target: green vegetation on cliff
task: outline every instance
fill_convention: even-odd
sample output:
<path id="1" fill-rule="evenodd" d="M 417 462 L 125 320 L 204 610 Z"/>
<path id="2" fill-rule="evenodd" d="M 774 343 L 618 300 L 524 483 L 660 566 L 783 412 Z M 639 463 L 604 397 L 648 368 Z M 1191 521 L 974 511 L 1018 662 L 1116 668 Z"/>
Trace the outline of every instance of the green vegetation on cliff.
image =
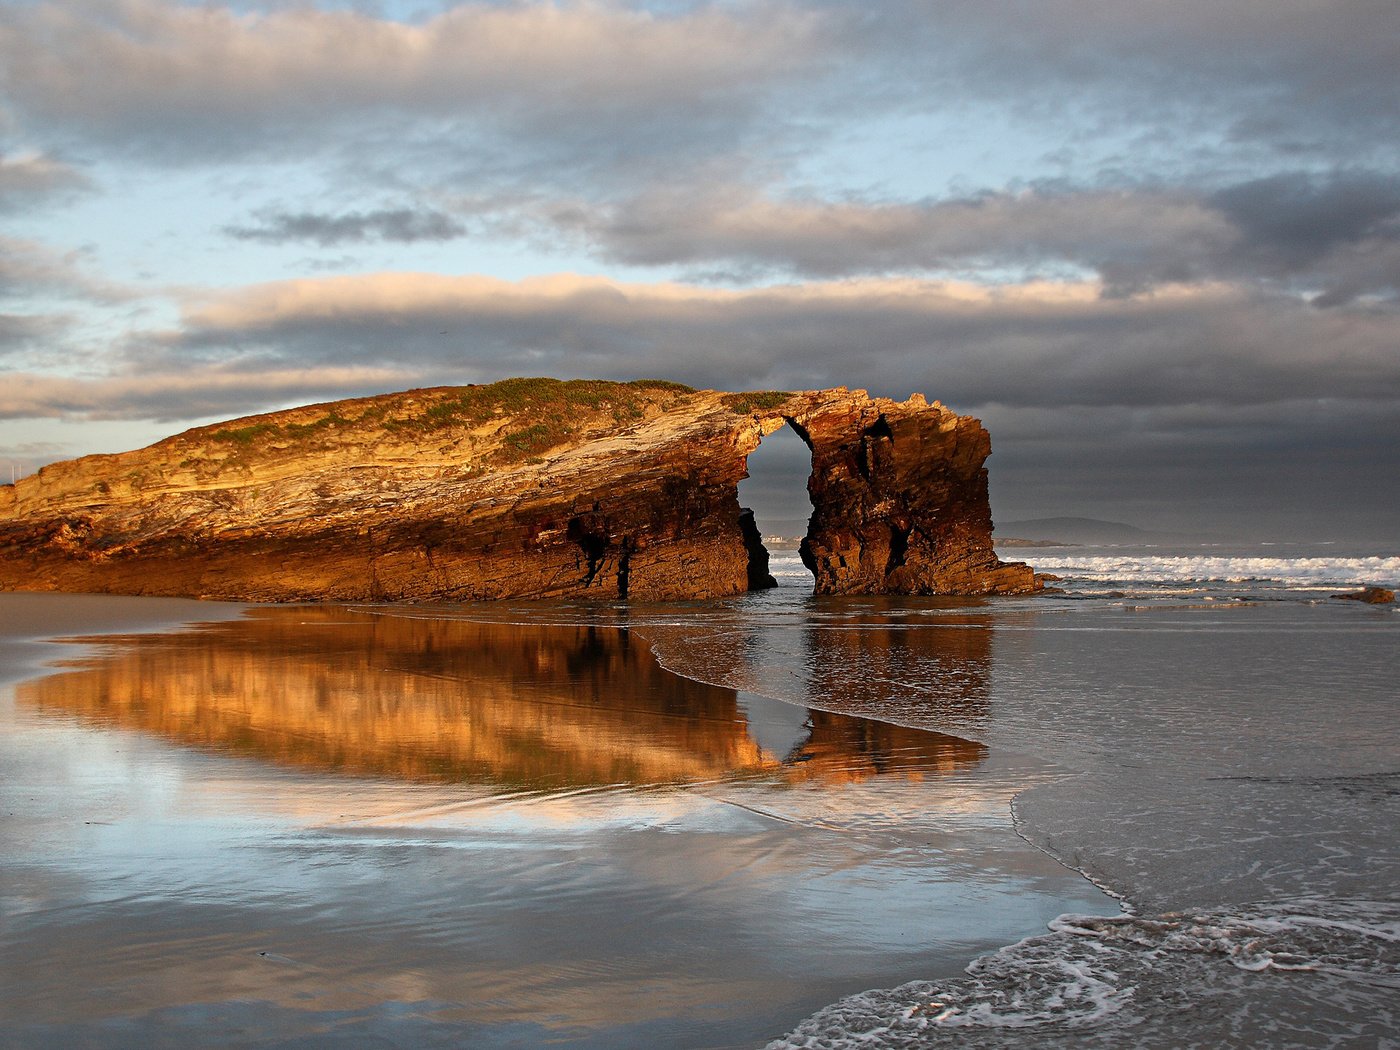
<path id="1" fill-rule="evenodd" d="M 625 425 L 645 418 L 648 405 L 664 409 L 695 392 L 693 388 L 666 380 L 644 379 L 626 382 L 516 378 L 485 385 L 419 389 L 397 394 L 311 407 L 323 413 L 313 418 L 306 409 L 301 420 L 250 417 L 205 433 L 215 441 L 232 446 L 239 454 L 262 448 L 325 442 L 333 431 L 351 435 L 372 429 L 409 436 L 427 436 L 446 431 L 477 428 L 499 418 L 503 424 L 495 460 L 509 462 L 535 456 L 571 439 L 583 421 L 604 413 L 614 424 Z"/>
<path id="2" fill-rule="evenodd" d="M 752 391 L 726 394 L 723 399 L 725 404 L 737 414 L 742 415 L 757 411 L 766 411 L 777 407 L 793 396 L 791 392 L 772 390 Z"/>

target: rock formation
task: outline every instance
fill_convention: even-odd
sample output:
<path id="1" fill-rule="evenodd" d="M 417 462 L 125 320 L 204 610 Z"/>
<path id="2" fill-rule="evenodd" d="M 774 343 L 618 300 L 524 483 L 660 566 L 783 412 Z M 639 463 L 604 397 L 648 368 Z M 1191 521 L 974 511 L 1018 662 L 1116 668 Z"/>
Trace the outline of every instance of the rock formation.
<path id="1" fill-rule="evenodd" d="M 1001 563 L 993 552 L 985 468 L 990 439 L 980 423 L 914 396 L 902 403 L 848 390 L 727 394 L 658 381 L 623 383 L 529 379 L 479 386 L 418 390 L 287 410 L 188 431 L 141 450 L 57 463 L 0 490 L 0 589 L 172 595 L 259 601 L 334 600 L 418 601 L 579 596 L 664 600 L 730 595 L 772 584 L 757 530 L 738 502 L 737 487 L 762 436 L 790 423 L 813 451 L 809 488 L 815 509 L 801 552 L 820 593 L 982 594 L 1031 592 L 1039 586 L 1027 565 Z"/>
<path id="2" fill-rule="evenodd" d="M 1370 604 L 1392 604 L 1396 600 L 1394 591 L 1377 586 L 1367 586 L 1360 591 L 1351 593 L 1337 594 L 1331 596 L 1335 599 L 1352 600 Z"/>

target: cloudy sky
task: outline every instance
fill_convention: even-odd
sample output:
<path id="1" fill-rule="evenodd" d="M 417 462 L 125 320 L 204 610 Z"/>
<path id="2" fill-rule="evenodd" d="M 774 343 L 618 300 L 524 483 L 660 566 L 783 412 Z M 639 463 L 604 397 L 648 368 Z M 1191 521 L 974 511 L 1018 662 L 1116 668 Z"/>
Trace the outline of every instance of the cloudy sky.
<path id="1" fill-rule="evenodd" d="M 316 400 L 517 375 L 670 379 L 725 389 L 855 386 L 900 399 L 917 390 L 984 419 L 993 435 L 993 508 L 1001 519 L 1066 514 L 1258 536 L 1400 541 L 1400 6 L 1393 0 L 889 0 L 885 2 L 576 2 L 0 0 L 0 457 L 27 471 L 50 459 L 137 446 L 196 423 Z"/>

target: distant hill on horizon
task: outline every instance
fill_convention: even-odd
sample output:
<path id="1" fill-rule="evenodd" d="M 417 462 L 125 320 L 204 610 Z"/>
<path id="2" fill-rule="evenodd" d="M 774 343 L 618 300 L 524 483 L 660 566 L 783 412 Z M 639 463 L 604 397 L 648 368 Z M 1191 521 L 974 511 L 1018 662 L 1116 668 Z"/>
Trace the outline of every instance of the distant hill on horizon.
<path id="1" fill-rule="evenodd" d="M 1148 530 L 1126 523 L 1081 517 L 1061 516 L 995 523 L 995 539 L 1000 542 L 1012 540 L 1034 541 L 1041 544 L 1056 541 L 1071 545 L 1134 544 L 1179 541 L 1186 539 L 1183 534 Z"/>

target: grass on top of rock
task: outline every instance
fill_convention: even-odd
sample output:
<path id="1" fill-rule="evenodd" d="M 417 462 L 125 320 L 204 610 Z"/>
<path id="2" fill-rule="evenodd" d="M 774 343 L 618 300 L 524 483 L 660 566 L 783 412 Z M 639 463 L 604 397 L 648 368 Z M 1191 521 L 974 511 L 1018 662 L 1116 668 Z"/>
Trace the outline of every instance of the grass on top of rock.
<path id="1" fill-rule="evenodd" d="M 258 438 L 281 429 L 278 425 L 270 422 L 261 422 L 244 427 L 233 429 L 221 429 L 213 432 L 212 436 L 216 441 L 227 442 L 250 447 Z"/>
<path id="2" fill-rule="evenodd" d="M 414 391 L 335 403 L 323 415 L 307 422 L 279 422 L 270 416 L 239 427 L 222 427 L 209 433 L 213 440 L 232 445 L 240 457 L 258 447 L 315 444 L 329 437 L 329 431 L 353 432 L 370 426 L 408 435 L 427 435 L 460 427 L 473 428 L 500 417 L 524 416 L 518 429 L 504 431 L 496 460 L 512 461 L 532 457 L 567 440 L 576 432 L 572 422 L 582 413 L 608 413 L 617 425 L 643 420 L 648 405 L 659 403 L 664 408 L 695 392 L 693 388 L 667 380 L 643 379 L 623 383 L 597 380 L 559 380 L 547 378 L 515 378 L 491 384 Z"/>
<path id="3" fill-rule="evenodd" d="M 420 416 L 399 418 L 391 426 L 429 430 L 454 425 L 479 425 L 497 415 L 554 412 L 584 409 L 594 411 L 609 409 L 617 422 L 642 418 L 644 405 L 652 401 L 657 391 L 680 395 L 693 393 L 692 388 L 662 380 L 640 380 L 624 383 L 595 380 L 560 380 L 545 378 L 520 378 L 505 380 L 488 385 L 457 388 L 450 395 L 429 406 Z"/>
<path id="4" fill-rule="evenodd" d="M 728 394 L 723 398 L 724 403 L 734 412 L 741 415 L 756 411 L 770 410 L 779 406 L 793 396 L 790 392 L 771 390 L 764 391 L 751 391 Z"/>
<path id="5" fill-rule="evenodd" d="M 491 458 L 498 462 L 539 461 L 539 455 L 577 436 L 581 425 L 580 413 L 607 413 L 614 424 L 622 426 L 645 419 L 647 405 L 656 403 L 660 392 L 662 408 L 694 392 L 690 387 L 662 380 L 641 380 L 625 383 L 584 380 L 521 379 L 508 380 L 485 387 L 469 388 L 460 395 L 431 407 L 423 416 L 439 425 L 458 424 L 478 425 L 497 417 L 516 417 L 517 427 L 501 432 L 501 444 Z"/>

